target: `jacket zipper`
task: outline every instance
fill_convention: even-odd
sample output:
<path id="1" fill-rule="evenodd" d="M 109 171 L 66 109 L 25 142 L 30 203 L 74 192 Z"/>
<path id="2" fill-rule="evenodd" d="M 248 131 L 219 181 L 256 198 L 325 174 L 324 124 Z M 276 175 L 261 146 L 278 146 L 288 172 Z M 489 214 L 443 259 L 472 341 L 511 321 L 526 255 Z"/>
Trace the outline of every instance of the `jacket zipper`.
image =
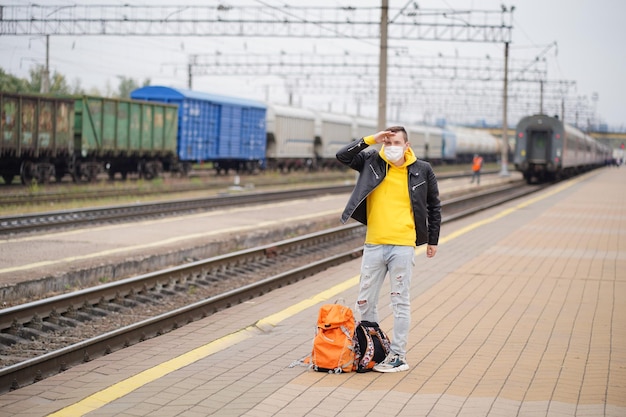
<path id="1" fill-rule="evenodd" d="M 376 177 L 376 179 L 379 179 L 380 177 L 379 175 L 371 164 L 369 164 L 369 167 L 372 172 Z"/>
<path id="2" fill-rule="evenodd" d="M 427 181 L 422 181 L 422 182 L 418 184 L 411 187 L 411 191 L 415 191 L 415 189 L 426 182 Z M 416 178 L 419 177 L 419 172 L 413 173 L 412 174 L 410 171 L 409 176 L 410 177 L 410 175 L 414 175 Z M 408 179 L 410 180 L 410 178 Z"/>
<path id="3" fill-rule="evenodd" d="M 363 143 L 364 143 L 363 141 L 359 141 L 356 145 L 349 148 L 348 147 L 348 151 L 350 151 L 356 148 L 360 148 L 362 144 Z"/>
<path id="4" fill-rule="evenodd" d="M 416 188 L 424 184 L 425 184 L 426 181 L 422 181 L 422 182 L 418 184 L 413 186 L 412 189 L 412 191 L 415 191 Z"/>

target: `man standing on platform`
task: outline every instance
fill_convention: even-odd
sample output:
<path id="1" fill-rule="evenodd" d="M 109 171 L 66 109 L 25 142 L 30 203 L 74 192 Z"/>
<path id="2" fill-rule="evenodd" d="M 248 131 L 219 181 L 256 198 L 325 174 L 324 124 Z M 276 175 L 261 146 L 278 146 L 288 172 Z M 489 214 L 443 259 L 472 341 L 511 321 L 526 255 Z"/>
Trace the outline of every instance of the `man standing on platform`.
<path id="1" fill-rule="evenodd" d="M 360 173 L 356 185 L 341 217 L 341 222 L 346 223 L 351 217 L 367 226 L 367 230 L 361 268 L 360 285 L 356 306 L 363 321 L 379 322 L 377 304 L 384 279 L 389 272 L 394 323 L 389 355 L 381 362 L 374 366 L 374 372 L 396 372 L 409 370 L 409 366 L 406 360 L 406 352 L 411 318 L 410 299 L 410 286 L 416 245 L 427 244 L 426 257 L 431 258 L 436 255 L 441 223 L 441 209 L 437 180 L 430 164 L 424 161 L 418 160 L 410 147 L 406 130 L 401 126 L 394 126 L 370 136 L 356 140 L 341 149 L 336 156 L 340 162 Z M 366 148 L 375 144 L 383 144 L 380 151 Z"/>

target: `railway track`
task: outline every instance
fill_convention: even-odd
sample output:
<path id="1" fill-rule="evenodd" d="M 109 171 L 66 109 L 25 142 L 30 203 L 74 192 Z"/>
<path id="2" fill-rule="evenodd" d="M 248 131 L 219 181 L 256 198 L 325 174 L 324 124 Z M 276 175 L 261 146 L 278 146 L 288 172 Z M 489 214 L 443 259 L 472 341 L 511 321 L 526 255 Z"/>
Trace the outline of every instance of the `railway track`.
<path id="1" fill-rule="evenodd" d="M 30 358 L 15 358 L 15 363 L 0 369 L 0 393 L 27 385 L 81 363 L 172 330 L 185 324 L 320 272 L 327 268 L 353 259 L 361 254 L 364 229 L 359 223 L 350 225 L 247 250 L 203 260 L 107 284 L 0 310 L 0 342 L 7 347 L 13 346 L 22 351 L 24 340 L 37 340 L 48 338 L 56 331 L 89 327 L 84 324 L 112 314 L 118 315 L 137 306 L 144 313 L 148 304 L 155 311 L 157 305 L 164 305 L 165 311 L 148 318 L 119 326 L 119 328 L 96 335 Z M 516 185 L 495 189 L 470 196 L 443 202 L 443 221 L 447 222 L 539 190 L 539 186 Z M 177 297 L 181 303 L 172 308 L 173 300 Z M 198 301 L 192 301 L 191 292 L 199 296 Z M 214 292 L 207 295 L 202 289 Z M 276 265 L 287 266 L 277 270 Z"/>
<path id="2" fill-rule="evenodd" d="M 115 182 L 103 182 L 99 184 L 84 185 L 66 184 L 48 184 L 44 187 L 33 190 L 20 185 L 11 185 L 5 190 L 4 186 L 0 186 L 0 207 L 59 205 L 75 203 L 81 201 L 100 201 L 104 199 L 116 199 L 131 196 L 136 197 L 163 196 L 173 194 L 200 192 L 216 192 L 230 186 L 236 186 L 241 184 L 242 188 L 252 183 L 256 187 L 283 186 L 299 184 L 330 182 L 337 182 L 343 179 L 353 179 L 354 175 L 350 173 L 334 172 L 336 173 L 312 173 L 304 175 L 298 173 L 290 175 L 272 175 L 210 176 L 205 173 L 201 173 L 183 178 L 168 178 L 161 181 L 129 181 L 122 184 Z"/>
<path id="3" fill-rule="evenodd" d="M 89 208 L 70 209 L 0 217 L 0 236 L 5 235 L 62 228 L 76 227 L 82 224 L 93 224 L 134 220 L 153 217 L 175 215 L 197 211 L 205 211 L 221 207 L 260 203 L 266 201 L 277 201 L 326 194 L 346 193 L 351 191 L 353 184 L 316 186 L 306 187 L 302 186 L 295 190 L 258 192 L 241 194 L 223 194 L 191 199 L 180 199 L 147 203 L 141 203 Z M 440 180 L 455 178 L 466 177 L 468 174 L 454 173 L 440 176 Z M 100 197 L 104 197 L 109 193 L 105 190 L 100 192 Z M 99 191 L 89 191 L 88 195 L 93 197 Z M 192 185 L 186 184 L 182 187 L 191 187 L 187 190 L 195 189 Z M 0 197 L 0 206 L 7 203 L 8 199 L 3 203 L 2 197 Z M 21 202 L 21 197 L 8 204 Z M 109 190 L 118 194 L 121 190 Z M 184 191 L 183 188 L 176 191 Z"/>
<path id="4" fill-rule="evenodd" d="M 45 377 L 62 371 L 75 364 L 83 362 L 166 332 L 272 290 L 292 283 L 332 266 L 359 257 L 365 230 L 359 224 L 342 227 L 191 263 L 22 305 L 0 310 L 0 326 L 3 344 L 13 344 L 15 354 L 33 349 L 32 338 L 49 338 L 62 328 L 78 333 L 85 324 L 104 316 L 116 315 L 115 322 L 119 322 L 119 315 L 127 314 L 129 319 L 118 329 L 77 342 L 70 346 L 63 346 L 50 353 L 43 353 L 48 344 L 40 342 L 42 354 L 15 363 L 0 370 L 0 393 L 26 385 Z M 157 312 L 160 303 L 164 312 L 138 322 L 134 315 L 141 316 L 148 307 Z M 138 313 L 133 312 L 133 307 L 138 307 Z M 5 348 L 5 361 L 9 359 Z"/>
<path id="5" fill-rule="evenodd" d="M 94 225 L 99 223 L 127 221 L 153 217 L 177 215 L 197 211 L 205 211 L 223 207 L 228 207 L 255 204 L 270 201 L 278 201 L 330 194 L 346 193 L 351 191 L 354 185 L 337 185 L 323 187 L 294 189 L 283 191 L 270 191 L 231 195 L 221 195 L 202 198 L 186 199 L 149 203 L 92 208 L 64 210 L 49 212 L 0 217 L 0 235 L 4 235 L 32 231 L 43 231 L 53 229 L 74 227 L 84 224 Z"/>

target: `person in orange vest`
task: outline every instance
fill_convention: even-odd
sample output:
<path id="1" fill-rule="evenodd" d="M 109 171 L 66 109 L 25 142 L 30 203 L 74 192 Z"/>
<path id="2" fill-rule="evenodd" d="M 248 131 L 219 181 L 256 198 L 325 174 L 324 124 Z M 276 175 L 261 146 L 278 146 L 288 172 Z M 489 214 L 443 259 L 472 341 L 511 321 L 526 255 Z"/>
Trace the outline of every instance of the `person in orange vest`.
<path id="1" fill-rule="evenodd" d="M 474 156 L 472 164 L 472 178 L 470 183 L 473 183 L 476 178 L 477 184 L 478 186 L 480 183 L 480 174 L 482 167 L 483 163 L 483 159 L 480 155 L 476 154 L 474 154 Z"/>

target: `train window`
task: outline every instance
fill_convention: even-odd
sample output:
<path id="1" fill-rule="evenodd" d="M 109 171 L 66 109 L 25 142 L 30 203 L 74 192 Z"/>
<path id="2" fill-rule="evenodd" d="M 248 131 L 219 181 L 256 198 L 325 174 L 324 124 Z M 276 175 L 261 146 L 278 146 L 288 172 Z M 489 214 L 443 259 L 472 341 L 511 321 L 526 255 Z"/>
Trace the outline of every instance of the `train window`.
<path id="1" fill-rule="evenodd" d="M 545 132 L 536 132 L 532 135 L 533 145 L 539 148 L 545 148 L 547 139 L 547 136 Z"/>

